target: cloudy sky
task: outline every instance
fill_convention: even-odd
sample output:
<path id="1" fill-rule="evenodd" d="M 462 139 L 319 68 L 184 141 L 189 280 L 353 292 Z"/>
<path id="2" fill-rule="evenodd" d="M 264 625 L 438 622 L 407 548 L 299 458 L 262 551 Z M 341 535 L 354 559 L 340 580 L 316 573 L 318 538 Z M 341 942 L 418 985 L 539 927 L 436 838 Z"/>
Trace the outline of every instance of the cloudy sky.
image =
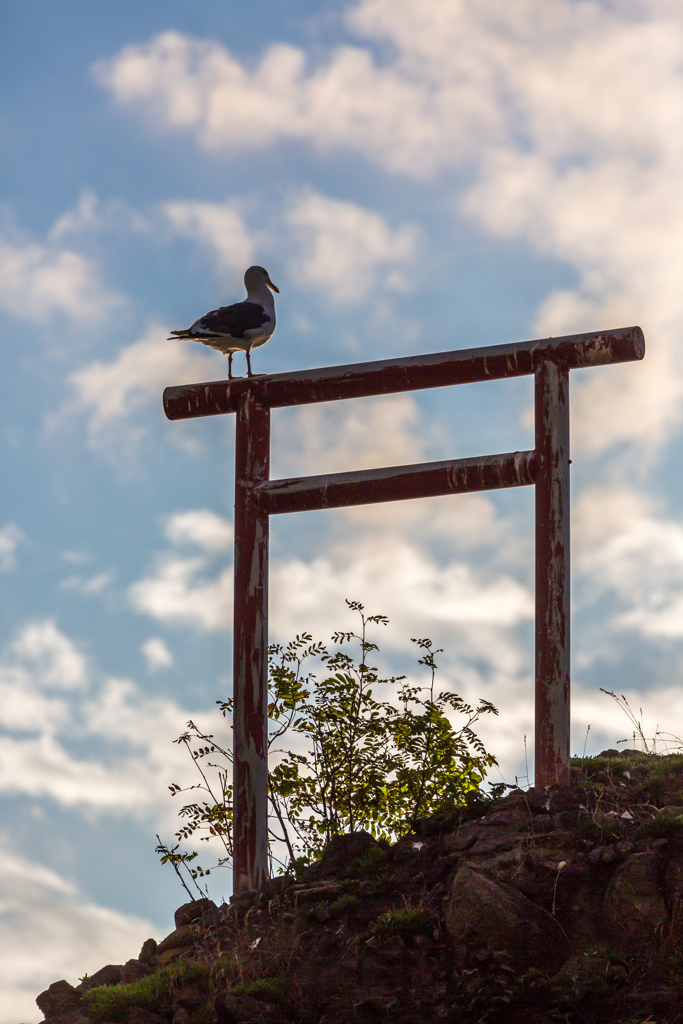
<path id="1" fill-rule="evenodd" d="M 212 703 L 230 693 L 233 424 L 230 418 L 168 424 L 160 408 L 163 386 L 224 377 L 224 357 L 165 336 L 209 309 L 241 297 L 244 268 L 260 262 L 279 286 L 277 334 L 253 359 L 256 371 L 271 372 L 641 324 L 649 347 L 645 362 L 572 374 L 573 516 L 573 750 L 594 753 L 628 735 L 628 724 L 598 687 L 614 688 L 644 710 L 647 727 L 683 734 L 683 489 L 678 468 L 683 452 L 683 13 L 674 0 L 516 0 L 306 0 L 248 3 L 23 0 L 3 8 L 1 133 L 4 153 L 0 240 L 2 503 L 0 507 L 0 864 L 0 1024 L 37 1020 L 33 999 L 47 984 L 135 956 L 144 938 L 166 934 L 183 893 L 154 857 L 155 832 L 171 839 L 177 810 L 166 786 L 192 779 L 173 740 L 191 716 L 229 741 Z M 441 681 L 469 698 L 490 698 L 503 712 L 482 731 L 509 781 L 524 773 L 524 741 L 532 725 L 533 494 L 527 490 L 287 517 L 272 521 L 271 635 L 281 641 L 306 628 L 320 638 L 352 625 L 345 596 L 392 619 L 382 636 L 382 667 L 413 672 L 410 636 L 429 636 L 443 649 Z M 519 380 L 275 413 L 272 475 L 343 470 L 530 448 L 531 381 Z M 231 891 L 228 875 L 211 890 L 217 900 Z"/>

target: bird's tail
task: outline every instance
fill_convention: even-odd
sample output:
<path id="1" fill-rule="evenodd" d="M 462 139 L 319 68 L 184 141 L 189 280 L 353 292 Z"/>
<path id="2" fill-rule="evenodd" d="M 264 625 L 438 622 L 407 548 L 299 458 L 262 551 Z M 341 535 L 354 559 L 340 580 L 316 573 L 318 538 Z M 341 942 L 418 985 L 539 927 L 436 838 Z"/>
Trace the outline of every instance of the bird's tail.
<path id="1" fill-rule="evenodd" d="M 166 340 L 175 340 L 175 338 L 190 338 L 191 336 L 189 329 L 182 330 L 175 330 L 170 332 L 170 337 Z"/>

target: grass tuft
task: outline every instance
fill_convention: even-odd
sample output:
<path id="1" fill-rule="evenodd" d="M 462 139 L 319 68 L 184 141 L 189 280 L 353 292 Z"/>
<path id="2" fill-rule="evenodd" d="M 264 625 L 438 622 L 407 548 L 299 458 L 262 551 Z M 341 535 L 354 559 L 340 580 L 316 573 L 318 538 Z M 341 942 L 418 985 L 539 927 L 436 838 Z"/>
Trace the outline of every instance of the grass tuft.
<path id="1" fill-rule="evenodd" d="M 371 928 L 372 934 L 379 937 L 400 936 L 412 935 L 422 932 L 430 932 L 434 926 L 425 910 L 406 907 L 389 911 L 376 919 Z"/>
<path id="2" fill-rule="evenodd" d="M 163 968 L 153 974 L 130 983 L 100 986 L 89 990 L 83 995 L 83 1001 L 94 1024 L 117 1024 L 126 1020 L 129 1010 L 134 1007 L 153 1010 L 160 1012 L 171 1012 L 173 993 L 188 982 L 207 983 L 209 974 L 208 967 L 193 962 L 183 961 L 169 967 Z"/>

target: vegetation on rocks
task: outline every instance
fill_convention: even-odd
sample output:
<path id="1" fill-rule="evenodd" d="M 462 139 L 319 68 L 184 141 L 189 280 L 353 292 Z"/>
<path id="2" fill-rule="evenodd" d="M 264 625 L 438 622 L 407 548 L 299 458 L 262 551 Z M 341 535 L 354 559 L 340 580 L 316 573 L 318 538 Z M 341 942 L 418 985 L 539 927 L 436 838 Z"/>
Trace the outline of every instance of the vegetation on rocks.
<path id="1" fill-rule="evenodd" d="M 460 1024 L 548 1024 L 679 1024 L 683 1018 L 683 757 L 609 751 L 598 757 L 572 760 L 572 785 L 567 789 L 515 791 L 492 800 L 476 793 L 459 807 L 418 820 L 412 831 L 391 844 L 374 838 L 367 830 L 334 836 L 318 860 L 298 873 L 272 878 L 261 891 L 244 893 L 220 908 L 206 898 L 189 902 L 176 913 L 176 930 L 159 943 L 147 942 L 139 959 L 103 970 L 74 989 L 60 981 L 37 1000 L 50 1024 L 361 1024 L 378 1021 Z"/>
<path id="2" fill-rule="evenodd" d="M 486 771 L 495 761 L 471 730 L 479 715 L 496 711 L 483 701 L 475 710 L 450 693 L 435 693 L 436 652 L 429 640 L 417 640 L 430 681 L 425 691 L 400 679 L 381 680 L 368 662 L 376 647 L 366 638 L 366 626 L 387 621 L 352 604 L 362 620 L 359 634 L 335 634 L 333 654 L 306 635 L 271 651 L 271 744 L 274 760 L 270 791 L 274 875 L 261 890 L 244 893 L 217 907 L 204 893 L 207 871 L 196 866 L 196 853 L 159 845 L 161 856 L 175 868 L 192 899 L 176 911 L 174 931 L 159 943 L 149 938 L 136 959 L 103 968 L 76 987 L 60 980 L 37 998 L 47 1024 L 369 1024 L 380 1020 L 409 1024 L 683 1024 L 683 755 L 617 749 L 573 760 L 570 787 L 480 791 Z M 231 793 L 228 778 L 229 753 L 190 723 L 182 737 L 201 774 L 200 799 L 183 807 L 179 842 L 213 835 L 230 858 Z M 399 702 L 378 700 L 376 689 L 392 683 Z M 321 681 L 302 667 L 313 658 L 323 669 Z M 360 644 L 358 662 L 345 652 L 349 642 Z M 466 716 L 458 730 L 451 721 L 452 714 Z"/>
<path id="3" fill-rule="evenodd" d="M 339 631 L 333 634 L 334 651 L 304 633 L 285 645 L 272 645 L 269 654 L 269 822 L 272 871 L 293 873 L 316 860 L 332 836 L 367 829 L 376 839 L 392 842 L 438 808 L 441 813 L 460 807 L 468 794 L 478 791 L 496 758 L 488 752 L 472 728 L 483 715 L 499 713 L 491 703 L 482 699 L 475 709 L 454 692 L 436 690 L 437 650 L 430 639 L 413 639 L 420 653 L 418 663 L 427 673 L 427 685 L 410 684 L 405 677 L 381 678 L 371 662 L 379 648 L 368 636 L 368 628 L 388 625 L 385 615 L 366 615 L 361 603 L 346 601 L 359 618 L 359 632 Z M 207 881 L 212 869 L 199 866 L 197 850 L 183 850 L 180 845 L 192 840 L 218 839 L 224 850 L 218 866 L 230 866 L 232 857 L 232 819 L 231 752 L 191 722 L 176 742 L 187 747 L 202 780 L 190 789 L 194 798 L 179 810 L 182 824 L 171 847 L 159 840 L 157 850 L 163 863 L 172 865 L 190 897 L 208 895 Z M 217 702 L 225 717 L 232 717 L 232 701 Z M 379 688 L 390 688 L 393 699 L 379 699 Z M 175 783 L 170 789 L 173 796 L 189 792 Z M 359 650 L 356 658 L 348 651 L 353 644 Z"/>

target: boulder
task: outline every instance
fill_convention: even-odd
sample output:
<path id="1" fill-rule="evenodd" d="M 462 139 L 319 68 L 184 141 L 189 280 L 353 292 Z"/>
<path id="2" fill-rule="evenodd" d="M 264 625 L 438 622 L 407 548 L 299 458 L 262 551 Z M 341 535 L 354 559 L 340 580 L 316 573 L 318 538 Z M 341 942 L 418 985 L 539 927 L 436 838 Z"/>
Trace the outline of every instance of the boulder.
<path id="1" fill-rule="evenodd" d="M 552 916 L 532 902 L 511 886 L 498 883 L 469 867 L 463 866 L 453 880 L 450 897 L 444 908 L 445 926 L 462 958 L 471 952 L 478 953 L 507 952 L 517 962 L 531 962 L 545 966 L 559 966 L 567 956 L 567 942 L 559 926 Z"/>
<path id="2" fill-rule="evenodd" d="M 90 989 L 106 985 L 114 985 L 120 983 L 123 979 L 123 967 L 120 965 L 107 965 L 99 970 L 91 976 L 86 976 L 79 986 L 76 989 L 77 992 L 84 992 Z"/>
<path id="3" fill-rule="evenodd" d="M 588 997 L 609 994 L 610 988 L 611 964 L 609 960 L 597 953 L 591 952 L 582 952 L 569 958 L 555 977 L 555 985 L 567 994 L 579 1000 Z"/>
<path id="4" fill-rule="evenodd" d="M 36 998 L 36 1003 L 46 1019 L 51 1024 L 90 1024 L 90 1020 L 87 1016 L 82 1006 L 82 995 L 64 979 L 54 983 Z"/>
<path id="5" fill-rule="evenodd" d="M 213 919 L 218 911 L 216 904 L 211 900 L 207 898 L 203 898 L 198 900 L 194 900 L 181 906 L 175 911 L 174 918 L 176 928 L 189 924 L 199 919 L 203 919 L 207 917 Z"/>
<path id="6" fill-rule="evenodd" d="M 605 899 L 605 924 L 612 939 L 621 946 L 640 945 L 646 936 L 650 942 L 655 934 L 661 931 L 668 920 L 667 910 L 659 882 L 660 857 L 655 850 L 630 855 L 616 870 L 610 882 Z"/>
<path id="7" fill-rule="evenodd" d="M 309 871 L 310 876 L 314 878 L 318 877 L 339 876 L 347 873 L 352 864 L 371 849 L 381 847 L 369 832 L 363 830 L 334 836 L 325 847 L 321 858 Z"/>
<path id="8" fill-rule="evenodd" d="M 138 959 L 143 963 L 151 960 L 157 954 L 157 941 L 153 938 L 148 938 L 143 944 Z"/>

